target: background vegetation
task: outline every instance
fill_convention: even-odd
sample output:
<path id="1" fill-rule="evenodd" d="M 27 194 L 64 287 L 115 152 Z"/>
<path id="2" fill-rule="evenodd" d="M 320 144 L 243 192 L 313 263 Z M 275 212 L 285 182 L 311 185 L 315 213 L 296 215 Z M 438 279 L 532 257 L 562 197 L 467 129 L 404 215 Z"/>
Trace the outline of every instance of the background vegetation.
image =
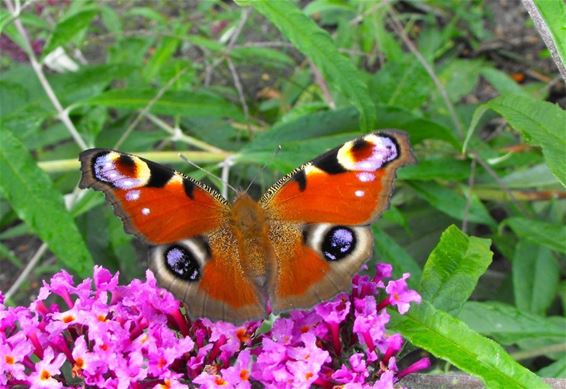
<path id="1" fill-rule="evenodd" d="M 398 275 L 406 271 L 426 301 L 406 317 L 396 317 L 393 326 L 415 345 L 437 356 L 436 373 L 458 368 L 482 378 L 490 387 L 542 387 L 539 377 L 566 377 L 565 201 L 566 165 L 566 87 L 523 7 L 516 1 L 377 1 L 247 2 L 107 1 L 8 1 L 0 13 L 1 78 L 0 83 L 0 284 L 9 304 L 26 303 L 42 278 L 64 267 L 82 277 L 90 276 L 94 262 L 120 272 L 124 281 L 144 275 L 146 250 L 127 235 L 100 193 L 78 191 L 78 152 L 89 147 L 110 147 L 140 154 L 201 179 L 203 174 L 178 158 L 178 151 L 213 173 L 229 177 L 232 184 L 244 188 L 257 177 L 250 191 L 256 196 L 283 174 L 335 145 L 376 128 L 398 128 L 409 132 L 419 164 L 400 170 L 391 208 L 375 225 L 376 260 L 392 262 Z M 559 65 L 566 52 L 563 34 L 566 14 L 562 0 L 536 1 L 545 19 Z"/>

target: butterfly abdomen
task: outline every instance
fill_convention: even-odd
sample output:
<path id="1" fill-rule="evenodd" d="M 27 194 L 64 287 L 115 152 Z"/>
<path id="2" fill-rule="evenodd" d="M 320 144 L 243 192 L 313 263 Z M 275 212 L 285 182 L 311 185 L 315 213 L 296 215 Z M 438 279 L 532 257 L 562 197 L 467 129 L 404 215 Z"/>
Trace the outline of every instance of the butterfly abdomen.
<path id="1" fill-rule="evenodd" d="M 269 254 L 272 250 L 268 234 L 268 228 L 266 220 L 265 210 L 254 200 L 249 195 L 242 193 L 235 200 L 231 210 L 231 218 L 232 228 L 238 242 L 239 252 L 244 272 L 252 277 L 260 286 L 264 283 L 269 272 L 270 268 Z"/>

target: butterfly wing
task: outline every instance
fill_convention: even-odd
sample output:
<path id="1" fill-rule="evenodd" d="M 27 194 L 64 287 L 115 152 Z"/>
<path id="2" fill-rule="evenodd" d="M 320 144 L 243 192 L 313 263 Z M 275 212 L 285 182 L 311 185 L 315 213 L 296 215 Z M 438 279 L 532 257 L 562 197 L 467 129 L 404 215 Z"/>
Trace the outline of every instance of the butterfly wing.
<path id="1" fill-rule="evenodd" d="M 242 269 L 234 236 L 227 223 L 230 207 L 222 196 L 214 190 L 171 169 L 136 156 L 106 149 L 89 149 L 80 154 L 82 177 L 79 187 L 84 188 L 90 187 L 104 192 L 108 201 L 113 204 L 116 214 L 123 220 L 126 231 L 132 233 L 147 243 L 158 246 L 151 251 L 150 265 L 160 285 L 168 289 L 188 305 L 191 316 L 242 321 L 263 316 L 264 308 L 252 282 L 246 277 Z"/>
<path id="2" fill-rule="evenodd" d="M 203 234 L 218 228 L 222 223 L 228 210 L 228 205 L 219 193 L 199 182 L 166 167 L 133 155 L 105 149 L 91 149 L 80 153 L 82 176 L 79 188 L 91 187 L 104 192 L 108 201 L 113 205 L 116 213 L 123 221 L 127 232 L 131 233 L 149 244 L 162 244 L 175 242 L 186 238 Z"/>
<path id="3" fill-rule="evenodd" d="M 271 294 L 273 310 L 277 312 L 296 307 L 309 307 L 351 287 L 352 276 L 371 255 L 373 248 L 373 241 L 369 225 L 388 206 L 396 171 L 399 167 L 414 161 L 407 136 L 399 131 L 389 130 L 371 133 L 348 142 L 310 161 L 282 179 L 266 192 L 260 201 L 270 219 L 270 234 L 278 267 L 277 275 Z"/>

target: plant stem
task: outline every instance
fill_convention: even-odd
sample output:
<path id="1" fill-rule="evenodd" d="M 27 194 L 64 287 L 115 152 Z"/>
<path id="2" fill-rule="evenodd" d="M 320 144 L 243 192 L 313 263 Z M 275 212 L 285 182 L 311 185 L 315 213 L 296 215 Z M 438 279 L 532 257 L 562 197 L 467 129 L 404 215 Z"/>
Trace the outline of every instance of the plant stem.
<path id="1" fill-rule="evenodd" d="M 19 17 L 20 10 L 17 10 L 13 5 L 11 0 L 4 0 L 9 11 L 14 18 L 14 23 L 24 42 L 24 49 L 30 61 L 32 67 L 43 89 L 57 112 L 57 116 L 63 124 L 74 140 L 83 151 L 88 148 L 86 143 L 82 138 L 69 117 L 68 111 L 64 109 L 46 77 L 44 73 L 41 65 L 38 61 L 33 50 L 27 33 Z"/>

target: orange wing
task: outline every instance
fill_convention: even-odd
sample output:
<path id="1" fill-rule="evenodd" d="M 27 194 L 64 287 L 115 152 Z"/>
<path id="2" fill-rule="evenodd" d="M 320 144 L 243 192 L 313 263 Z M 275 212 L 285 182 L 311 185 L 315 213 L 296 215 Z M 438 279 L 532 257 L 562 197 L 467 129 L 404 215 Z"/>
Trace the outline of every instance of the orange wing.
<path id="1" fill-rule="evenodd" d="M 282 179 L 266 192 L 260 202 L 274 218 L 287 221 L 295 221 L 303 223 L 334 223 L 348 225 L 367 224 L 376 218 L 388 205 L 397 168 L 408 163 L 414 162 L 407 136 L 402 132 L 390 130 L 372 133 L 353 140 L 333 149 L 300 167 Z"/>
<path id="2" fill-rule="evenodd" d="M 268 190 L 260 201 L 270 221 L 270 238 L 273 243 L 278 269 L 275 285 L 271 287 L 271 298 L 274 311 L 281 311 L 291 308 L 307 308 L 351 287 L 351 277 L 372 254 L 373 241 L 369 225 L 387 207 L 392 191 L 396 170 L 401 166 L 414 161 L 407 136 L 400 131 L 390 130 L 372 133 L 348 142 L 312 160 L 285 177 Z"/>
<path id="3" fill-rule="evenodd" d="M 80 153 L 81 168 L 83 174 L 79 187 L 84 188 L 91 187 L 104 192 L 107 198 L 113 205 L 116 213 L 124 222 L 126 231 L 134 234 L 150 244 L 164 244 L 199 235 L 217 229 L 225 220 L 229 206 L 219 193 L 199 182 L 183 176 L 171 169 L 136 156 L 105 149 L 91 149 Z"/>
<path id="4" fill-rule="evenodd" d="M 124 223 L 127 231 L 136 235 L 147 243 L 158 246 L 151 250 L 150 265 L 160 285 L 166 288 L 186 304 L 192 317 L 204 317 L 238 322 L 264 317 L 263 299 L 244 272 L 240 261 L 236 239 L 229 225 L 230 206 L 216 191 L 173 170 L 136 156 L 105 149 L 90 149 L 80 154 L 82 174 L 81 188 L 91 187 L 103 191 Z"/>

